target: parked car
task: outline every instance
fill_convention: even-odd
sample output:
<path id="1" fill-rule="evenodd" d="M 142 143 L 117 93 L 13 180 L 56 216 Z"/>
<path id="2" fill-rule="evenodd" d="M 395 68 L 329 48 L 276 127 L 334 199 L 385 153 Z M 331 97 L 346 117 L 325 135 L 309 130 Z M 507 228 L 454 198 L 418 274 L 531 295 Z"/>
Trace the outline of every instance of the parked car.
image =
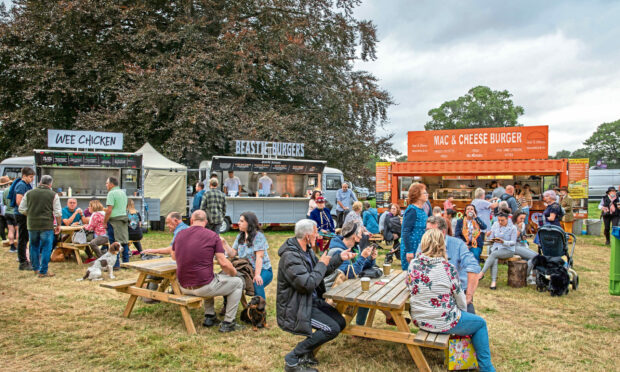
<path id="1" fill-rule="evenodd" d="M 617 188 L 620 187 L 620 169 L 589 169 L 589 198 L 602 198 L 606 193 L 607 189 L 611 186 L 613 186 Z"/>

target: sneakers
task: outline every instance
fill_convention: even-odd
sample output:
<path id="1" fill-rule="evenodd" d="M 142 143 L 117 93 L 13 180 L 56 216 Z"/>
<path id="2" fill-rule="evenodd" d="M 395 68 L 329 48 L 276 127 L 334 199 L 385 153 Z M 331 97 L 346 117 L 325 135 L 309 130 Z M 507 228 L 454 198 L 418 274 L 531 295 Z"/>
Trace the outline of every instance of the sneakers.
<path id="1" fill-rule="evenodd" d="M 314 356 L 311 352 L 304 355 L 300 358 L 299 363 L 300 364 L 308 366 L 315 366 L 319 364 L 319 362 Z"/>
<path id="2" fill-rule="evenodd" d="M 318 372 L 318 370 L 314 368 L 308 367 L 299 363 L 295 365 L 289 365 L 289 364 L 285 362 L 284 372 Z"/>
<path id="3" fill-rule="evenodd" d="M 204 327 L 211 327 L 216 325 L 219 324 L 219 321 L 216 315 L 206 315 L 203 324 Z"/>
<path id="4" fill-rule="evenodd" d="M 241 325 L 239 325 L 233 321 L 234 322 L 229 322 L 223 321 L 220 325 L 219 332 L 226 333 L 235 331 L 240 330 L 243 328 Z"/>
<path id="5" fill-rule="evenodd" d="M 21 270 L 25 270 L 29 271 L 33 270 L 32 266 L 27 262 L 23 262 L 25 263 L 20 263 L 18 269 Z"/>
<path id="6" fill-rule="evenodd" d="M 15 246 L 11 246 L 8 252 L 11 253 L 17 253 L 17 248 Z"/>

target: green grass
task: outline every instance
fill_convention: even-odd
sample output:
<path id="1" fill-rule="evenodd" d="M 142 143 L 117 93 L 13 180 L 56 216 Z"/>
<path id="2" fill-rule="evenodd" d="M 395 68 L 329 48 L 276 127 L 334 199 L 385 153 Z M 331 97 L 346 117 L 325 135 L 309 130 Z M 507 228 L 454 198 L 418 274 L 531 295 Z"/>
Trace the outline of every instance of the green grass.
<path id="1" fill-rule="evenodd" d="M 598 201 L 590 201 L 588 204 L 588 218 L 591 219 L 599 219 L 601 211 L 597 208 L 600 202 L 600 200 L 596 200 Z"/>
<path id="2" fill-rule="evenodd" d="M 278 257 L 277 250 L 292 231 L 266 231 L 275 279 L 266 289 L 267 294 L 268 328 L 255 332 L 249 327 L 232 334 L 221 334 L 215 329 L 202 327 L 203 309 L 192 309 L 191 314 L 198 332 L 193 337 L 186 334 L 178 308 L 170 304 L 148 304 L 138 301 L 130 318 L 120 316 L 127 302 L 127 295 L 103 288 L 96 282 L 75 282 L 84 272 L 85 266 L 78 267 L 74 262 L 52 263 L 50 269 L 57 277 L 46 279 L 35 278 L 32 274 L 17 270 L 16 256 L 5 251 L 0 252 L 0 322 L 2 330 L 0 334 L 0 370 L 19 371 L 42 369 L 50 370 L 181 371 L 283 371 L 283 356 L 304 338 L 281 331 L 275 320 Z M 547 293 L 539 293 L 533 287 L 511 288 L 506 285 L 507 267 L 500 264 L 497 291 L 489 290 L 489 278 L 482 279 L 475 293 L 474 302 L 479 314 L 487 320 L 493 361 L 498 371 L 617 371 L 617 347 L 620 343 L 620 298 L 608 294 L 609 266 L 609 248 L 602 246 L 603 237 L 587 236 L 578 238 L 575 256 L 575 267 L 580 276 L 580 289 L 562 297 L 552 297 Z M 393 371 L 416 370 L 404 346 L 388 342 L 363 339 L 341 335 L 323 347 L 317 356 L 321 363 L 320 371 Z M 150 232 L 144 235 L 143 248 L 165 247 L 170 243 L 171 233 Z M 443 353 L 437 350 L 423 349 L 433 371 L 443 371 Z M 117 273 L 118 280 L 135 278 L 136 272 L 129 270 Z M 375 321 L 378 327 L 394 329 L 384 324 L 384 315 L 378 314 Z M 229 232 L 223 236 L 231 243 L 238 232 Z M 381 266 L 386 251 L 382 250 L 378 262 Z M 221 299 L 216 299 L 216 310 L 221 308 Z"/>

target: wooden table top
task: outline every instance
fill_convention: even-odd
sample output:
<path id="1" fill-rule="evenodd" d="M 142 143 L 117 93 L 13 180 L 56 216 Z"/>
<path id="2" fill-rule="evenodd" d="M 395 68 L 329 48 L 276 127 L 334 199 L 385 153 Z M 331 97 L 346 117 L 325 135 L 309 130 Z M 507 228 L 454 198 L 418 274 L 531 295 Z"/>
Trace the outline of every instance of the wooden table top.
<path id="1" fill-rule="evenodd" d="M 144 260 L 121 263 L 121 266 L 127 268 L 135 269 L 141 272 L 144 272 L 149 274 L 162 276 L 171 274 L 176 273 L 177 267 L 176 261 L 175 261 L 170 257 L 166 257 L 157 259 Z"/>
<path id="2" fill-rule="evenodd" d="M 61 226 L 60 228 L 61 232 L 73 232 L 81 230 L 85 226 L 79 225 L 81 226 Z"/>
<path id="3" fill-rule="evenodd" d="M 360 279 L 350 279 L 338 286 L 329 290 L 324 294 L 324 298 L 331 299 L 336 302 L 347 302 L 359 305 L 365 307 L 382 307 L 392 309 L 400 309 L 404 307 L 410 296 L 410 293 L 406 285 L 405 280 L 407 272 L 398 270 L 393 270 L 390 275 L 375 279 L 371 279 L 369 291 L 361 291 L 361 286 Z M 378 281 L 385 282 L 385 284 L 377 284 Z"/>

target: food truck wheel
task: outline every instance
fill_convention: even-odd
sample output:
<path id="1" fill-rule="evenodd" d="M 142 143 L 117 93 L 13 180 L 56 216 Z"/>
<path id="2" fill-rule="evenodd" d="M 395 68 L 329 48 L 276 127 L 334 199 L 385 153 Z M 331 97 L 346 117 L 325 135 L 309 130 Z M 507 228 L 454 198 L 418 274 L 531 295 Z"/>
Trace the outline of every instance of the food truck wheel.
<path id="1" fill-rule="evenodd" d="M 220 227 L 220 233 L 222 234 L 228 232 L 231 228 L 231 222 L 229 218 L 227 217 L 226 217 Z"/>

